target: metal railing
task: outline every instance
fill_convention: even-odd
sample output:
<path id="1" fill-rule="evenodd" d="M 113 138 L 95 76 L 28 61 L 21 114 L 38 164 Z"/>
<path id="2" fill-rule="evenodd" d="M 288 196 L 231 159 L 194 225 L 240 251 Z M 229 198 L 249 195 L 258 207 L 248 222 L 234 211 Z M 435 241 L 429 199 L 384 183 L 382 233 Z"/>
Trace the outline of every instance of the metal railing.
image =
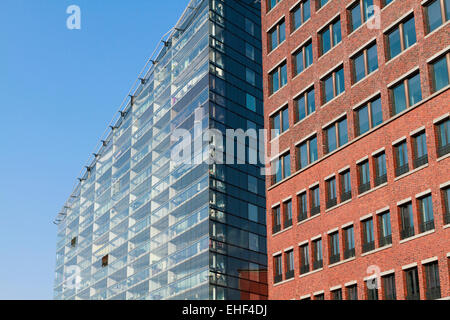
<path id="1" fill-rule="evenodd" d="M 298 217 L 298 222 L 299 222 L 303 221 L 307 219 L 307 212 L 299 212 Z"/>
<path id="2" fill-rule="evenodd" d="M 413 160 L 414 168 L 417 168 L 424 165 L 428 163 L 428 156 L 426 153 L 426 155 L 416 158 Z"/>
<path id="3" fill-rule="evenodd" d="M 301 265 L 300 268 L 300 274 L 305 274 L 309 272 L 310 270 L 310 265 L 308 264 L 304 264 L 306 265 Z"/>
<path id="4" fill-rule="evenodd" d="M 363 243 L 362 248 L 363 253 L 371 251 L 375 249 L 375 243 L 374 241 L 370 241 L 372 242 Z"/>
<path id="5" fill-rule="evenodd" d="M 288 227 L 292 226 L 292 218 L 288 219 L 285 219 L 284 226 L 284 228 L 288 228 Z"/>
<path id="6" fill-rule="evenodd" d="M 320 204 L 319 206 L 313 207 L 311 209 L 311 216 L 313 216 L 320 213 Z"/>
<path id="7" fill-rule="evenodd" d="M 408 172 L 409 170 L 409 164 L 407 163 L 403 165 L 395 168 L 395 173 L 396 177 L 400 176 Z"/>
<path id="8" fill-rule="evenodd" d="M 348 259 L 355 256 L 355 248 L 350 248 L 352 249 L 348 249 L 344 250 L 344 259 Z"/>
<path id="9" fill-rule="evenodd" d="M 426 291 L 426 299 L 428 300 L 432 300 L 441 298 L 441 290 L 439 286 L 437 287 L 431 288 L 427 288 Z"/>
<path id="10" fill-rule="evenodd" d="M 431 221 L 427 221 L 420 224 L 419 227 L 421 233 L 431 230 L 435 228 L 434 221 L 435 220 L 429 220 Z"/>
<path id="11" fill-rule="evenodd" d="M 315 270 L 323 267 L 323 260 L 317 260 L 313 262 L 313 270 Z"/>
<path id="12" fill-rule="evenodd" d="M 336 263 L 340 261 L 340 254 L 336 254 L 334 255 L 330 255 L 329 259 L 329 263 L 331 264 Z"/>
<path id="13" fill-rule="evenodd" d="M 274 283 L 278 283 L 282 281 L 282 274 L 278 274 L 274 275 Z"/>
<path id="14" fill-rule="evenodd" d="M 286 271 L 285 275 L 285 279 L 290 279 L 294 277 L 294 270 L 288 270 L 290 271 Z"/>
<path id="15" fill-rule="evenodd" d="M 412 227 L 407 227 L 403 228 L 400 232 L 401 239 L 405 239 L 410 237 L 413 236 L 414 236 L 414 228 Z"/>
<path id="16" fill-rule="evenodd" d="M 350 191 L 344 192 L 341 194 L 341 202 L 347 201 L 348 200 L 352 198 L 352 196 L 351 189 Z"/>
<path id="17" fill-rule="evenodd" d="M 420 296 L 419 292 L 415 293 L 408 293 L 406 296 L 406 300 L 420 300 Z"/>
<path id="18" fill-rule="evenodd" d="M 446 224 L 450 224 L 450 212 L 445 212 L 444 215 L 444 223 Z"/>
<path id="19" fill-rule="evenodd" d="M 362 184 L 360 184 L 358 188 L 359 194 L 361 194 L 369 190 L 370 190 L 371 186 L 370 188 L 370 180 L 369 182 Z"/>
<path id="20" fill-rule="evenodd" d="M 387 182 L 387 175 L 386 173 L 380 176 L 375 177 L 374 183 L 375 181 L 375 186 L 378 186 L 382 184 Z"/>
<path id="21" fill-rule="evenodd" d="M 450 143 L 448 143 L 444 146 L 439 146 L 437 150 L 438 157 L 441 157 L 449 153 L 450 153 Z"/>
<path id="22" fill-rule="evenodd" d="M 274 225 L 272 229 L 273 234 L 277 233 L 277 232 L 281 231 L 281 225 L 279 224 L 275 225 Z"/>
<path id="23" fill-rule="evenodd" d="M 385 236 L 381 236 L 379 240 L 379 246 L 382 247 L 387 245 L 392 244 L 392 235 L 389 235 Z"/>
<path id="24" fill-rule="evenodd" d="M 326 203 L 326 205 L 327 209 L 333 207 L 337 205 L 337 198 L 332 198 L 334 199 L 329 199 Z"/>

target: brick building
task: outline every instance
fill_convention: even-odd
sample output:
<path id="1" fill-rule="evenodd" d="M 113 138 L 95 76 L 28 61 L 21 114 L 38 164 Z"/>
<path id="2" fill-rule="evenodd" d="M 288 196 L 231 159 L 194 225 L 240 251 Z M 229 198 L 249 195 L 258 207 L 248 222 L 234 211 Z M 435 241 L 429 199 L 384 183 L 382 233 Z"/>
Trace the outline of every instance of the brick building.
<path id="1" fill-rule="evenodd" d="M 271 142 L 278 138 L 280 151 L 272 159 L 272 165 L 279 169 L 275 175 L 267 177 L 267 212 L 269 284 L 269 299 L 436 299 L 450 297 L 450 218 L 449 213 L 450 173 L 449 113 L 450 99 L 449 83 L 450 57 L 450 0 L 262 0 L 262 9 L 265 128 L 279 129 L 279 133 L 271 136 Z"/>

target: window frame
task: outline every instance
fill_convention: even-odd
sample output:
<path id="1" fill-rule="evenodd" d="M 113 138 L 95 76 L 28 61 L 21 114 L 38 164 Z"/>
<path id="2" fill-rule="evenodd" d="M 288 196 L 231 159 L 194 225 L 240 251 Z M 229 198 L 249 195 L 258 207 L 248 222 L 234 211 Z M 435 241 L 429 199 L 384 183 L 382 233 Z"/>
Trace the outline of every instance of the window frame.
<path id="1" fill-rule="evenodd" d="M 417 29 L 415 24 L 416 18 L 414 14 L 415 13 L 411 13 L 390 29 L 384 33 L 386 46 L 386 61 L 389 61 L 397 57 L 402 53 L 411 47 L 417 44 Z M 405 38 L 404 25 L 412 19 L 414 20 L 415 42 L 410 45 L 406 48 L 405 42 Z M 397 31 L 397 29 L 399 33 L 400 47 L 400 51 L 396 55 L 392 56 L 391 53 L 391 41 L 389 38 L 390 35 Z"/>
<path id="2" fill-rule="evenodd" d="M 331 51 L 332 49 L 342 42 L 342 26 L 340 16 L 339 14 L 336 18 L 331 21 L 324 27 L 318 31 L 319 47 L 319 57 L 320 57 Z M 326 31 L 330 32 L 329 33 L 330 41 L 330 48 L 326 51 L 324 51 L 324 47 L 323 43 L 324 39 L 323 36 Z M 334 42 L 334 31 L 335 33 L 334 27 L 339 21 L 340 27 L 340 37 L 339 35 L 340 40 L 335 43 Z"/>
<path id="3" fill-rule="evenodd" d="M 328 74 L 321 78 L 320 83 L 321 83 L 322 105 L 323 106 L 334 100 L 337 97 L 345 93 L 346 90 L 345 85 L 345 78 L 344 65 L 342 64 L 337 67 L 328 73 Z M 333 96 L 328 100 L 327 101 L 326 92 L 326 82 L 331 78 L 332 80 L 333 92 Z M 344 86 L 343 91 L 342 91 L 338 93 L 337 82 L 337 74 L 342 70 L 343 79 L 342 80 L 344 84 Z"/>

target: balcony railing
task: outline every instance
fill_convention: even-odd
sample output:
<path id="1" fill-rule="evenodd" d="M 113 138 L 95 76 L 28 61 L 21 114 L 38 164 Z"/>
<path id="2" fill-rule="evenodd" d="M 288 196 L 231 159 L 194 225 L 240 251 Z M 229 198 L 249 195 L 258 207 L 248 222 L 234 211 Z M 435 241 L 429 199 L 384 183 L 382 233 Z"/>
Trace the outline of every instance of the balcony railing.
<path id="1" fill-rule="evenodd" d="M 275 225 L 274 224 L 272 231 L 273 231 L 273 235 L 274 234 L 280 231 L 281 229 L 281 225 L 279 224 Z"/>
<path id="2" fill-rule="evenodd" d="M 347 201 L 348 200 L 352 198 L 352 196 L 351 189 L 350 191 L 344 192 L 341 194 L 341 202 Z"/>
<path id="3" fill-rule="evenodd" d="M 406 300 L 420 300 L 420 296 L 419 292 L 415 292 L 417 293 L 407 293 L 406 298 Z M 417 289 L 418 291 L 418 288 Z"/>
<path id="4" fill-rule="evenodd" d="M 298 222 L 299 222 L 303 221 L 307 219 L 307 212 L 299 212 L 298 217 Z"/>
<path id="5" fill-rule="evenodd" d="M 282 274 L 276 274 L 274 277 L 274 283 L 278 283 L 282 281 Z"/>
<path id="6" fill-rule="evenodd" d="M 414 236 L 414 228 L 412 227 L 407 227 L 403 228 L 400 232 L 401 239 L 405 239 L 410 237 L 413 236 Z"/>
<path id="7" fill-rule="evenodd" d="M 340 261 L 340 254 L 336 254 L 334 255 L 330 255 L 329 262 L 331 264 L 332 264 L 336 263 Z"/>
<path id="8" fill-rule="evenodd" d="M 375 243 L 374 241 L 370 241 L 372 242 L 363 243 L 362 248 L 363 253 L 371 251 L 375 249 Z"/>
<path id="9" fill-rule="evenodd" d="M 326 204 L 327 209 L 333 207 L 337 205 L 337 198 L 332 198 L 334 199 L 329 199 Z"/>
<path id="10" fill-rule="evenodd" d="M 313 262 L 313 270 L 315 270 L 323 267 L 323 260 L 317 260 Z"/>
<path id="11" fill-rule="evenodd" d="M 386 173 L 380 176 L 375 177 L 375 186 L 378 186 L 382 184 L 387 182 L 387 175 Z"/>
<path id="12" fill-rule="evenodd" d="M 313 207 L 311 209 L 311 216 L 313 216 L 320 213 L 320 204 L 319 206 Z"/>
<path id="13" fill-rule="evenodd" d="M 426 299 L 429 300 L 433 300 L 441 298 L 441 292 L 440 287 L 435 287 L 433 288 L 428 288 L 426 291 Z"/>
<path id="14" fill-rule="evenodd" d="M 444 211 L 444 223 L 446 224 L 450 224 L 450 212 L 446 212 L 446 214 Z"/>
<path id="15" fill-rule="evenodd" d="M 408 172 L 409 171 L 409 167 L 408 163 L 407 163 L 403 165 L 395 168 L 395 171 L 396 177 L 400 176 Z"/>
<path id="16" fill-rule="evenodd" d="M 285 275 L 285 279 L 290 279 L 294 277 L 294 270 L 288 270 L 290 271 L 286 271 Z"/>
<path id="17" fill-rule="evenodd" d="M 381 236 L 379 240 L 379 246 L 382 247 L 387 245 L 392 244 L 392 235 L 389 235 L 385 236 Z"/>
<path id="18" fill-rule="evenodd" d="M 438 155 L 438 157 L 441 157 L 449 153 L 450 153 L 450 143 L 448 143 L 444 146 L 439 146 L 437 151 Z"/>
<path id="19" fill-rule="evenodd" d="M 344 250 L 344 259 L 348 259 L 355 256 L 355 248 L 350 248 L 352 249 L 348 249 Z"/>
<path id="20" fill-rule="evenodd" d="M 300 274 L 305 274 L 309 272 L 310 270 L 310 265 L 308 264 L 304 265 L 301 265 L 300 268 Z"/>
<path id="21" fill-rule="evenodd" d="M 370 188 L 370 180 L 369 182 L 361 184 L 360 184 L 358 188 L 359 194 L 361 194 L 369 190 L 370 190 L 371 186 Z"/>
<path id="22" fill-rule="evenodd" d="M 292 218 L 288 219 L 290 218 L 286 218 L 284 224 L 284 228 L 288 228 L 288 227 L 292 226 Z"/>
<path id="23" fill-rule="evenodd" d="M 426 155 L 419 157 L 415 159 L 414 158 L 413 165 L 414 163 L 414 168 L 417 168 L 422 166 L 428 163 L 428 156 L 426 153 Z"/>
<path id="24" fill-rule="evenodd" d="M 384 300 L 394 300 L 398 299 L 396 297 L 396 293 L 391 291 L 392 292 L 386 292 L 385 295 Z"/>
<path id="25" fill-rule="evenodd" d="M 434 220 L 432 220 L 424 222 L 419 225 L 420 231 L 422 233 L 427 231 L 432 230 L 436 227 L 434 225 Z"/>

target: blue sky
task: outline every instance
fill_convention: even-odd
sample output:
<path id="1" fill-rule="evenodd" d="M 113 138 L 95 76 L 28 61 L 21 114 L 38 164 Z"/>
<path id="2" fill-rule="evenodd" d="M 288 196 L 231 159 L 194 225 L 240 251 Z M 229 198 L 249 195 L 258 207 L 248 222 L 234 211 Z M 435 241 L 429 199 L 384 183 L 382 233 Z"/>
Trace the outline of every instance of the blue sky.
<path id="1" fill-rule="evenodd" d="M 0 133 L 0 299 L 52 299 L 55 258 L 56 228 L 51 222 L 70 194 L 78 175 L 122 101 L 161 37 L 175 24 L 189 0 L 69 0 L 0 0 Z M 81 30 L 70 30 L 66 29 L 67 7 L 74 4 L 81 8 Z"/>

